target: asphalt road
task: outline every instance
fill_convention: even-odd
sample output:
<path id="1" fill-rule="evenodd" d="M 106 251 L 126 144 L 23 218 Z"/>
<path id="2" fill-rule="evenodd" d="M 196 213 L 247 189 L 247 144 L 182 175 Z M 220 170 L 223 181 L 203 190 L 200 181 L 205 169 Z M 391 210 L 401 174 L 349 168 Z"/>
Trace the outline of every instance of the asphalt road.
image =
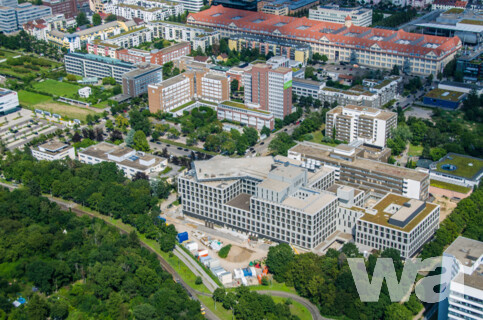
<path id="1" fill-rule="evenodd" d="M 285 132 L 290 135 L 292 134 L 297 125 L 293 124 L 291 124 L 291 125 L 283 127 L 282 129 L 276 132 L 271 134 L 268 138 L 259 142 L 253 147 L 255 152 L 249 152 L 245 155 L 248 156 L 253 156 L 257 154 L 259 154 L 263 156 L 267 154 L 268 154 L 268 146 L 272 140 L 278 133 Z"/>
<path id="2" fill-rule="evenodd" d="M 313 319 L 316 320 L 331 320 L 329 319 L 321 316 L 318 308 L 308 300 L 299 296 L 295 294 L 290 293 L 281 291 L 257 290 L 258 293 L 262 294 L 266 294 L 272 296 L 276 296 L 285 298 L 289 298 L 293 300 L 298 302 L 307 308 L 311 314 Z"/>

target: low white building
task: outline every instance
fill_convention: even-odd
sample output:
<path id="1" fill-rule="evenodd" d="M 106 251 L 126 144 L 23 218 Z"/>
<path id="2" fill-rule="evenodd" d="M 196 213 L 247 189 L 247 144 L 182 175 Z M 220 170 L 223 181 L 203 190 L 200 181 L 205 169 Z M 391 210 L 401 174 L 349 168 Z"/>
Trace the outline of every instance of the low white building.
<path id="1" fill-rule="evenodd" d="M 79 159 L 82 163 L 95 164 L 106 161 L 116 163 L 119 169 L 123 170 L 128 179 L 134 177 L 136 173 L 141 172 L 147 175 L 163 170 L 167 165 L 167 159 L 142 152 L 126 147 L 119 146 L 104 142 L 100 143 L 78 151 Z"/>
<path id="2" fill-rule="evenodd" d="M 55 141 L 50 141 L 48 142 L 31 148 L 32 155 L 38 160 L 45 160 L 50 161 L 66 159 L 66 158 L 75 159 L 75 148 L 64 143 Z"/>
<path id="3" fill-rule="evenodd" d="M 2 88 L 0 88 L 0 113 L 4 113 L 4 114 L 14 109 L 19 106 L 19 101 L 17 92 L 8 89 Z"/>
<path id="4" fill-rule="evenodd" d="M 89 98 L 90 94 L 91 96 L 91 91 L 92 91 L 90 87 L 85 87 L 80 89 L 79 88 L 78 93 L 81 98 Z"/>

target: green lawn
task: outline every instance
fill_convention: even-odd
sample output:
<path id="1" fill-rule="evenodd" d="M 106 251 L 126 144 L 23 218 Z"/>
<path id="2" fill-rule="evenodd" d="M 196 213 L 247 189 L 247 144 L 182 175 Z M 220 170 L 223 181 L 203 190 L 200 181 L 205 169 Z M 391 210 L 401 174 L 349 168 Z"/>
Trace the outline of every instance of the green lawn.
<path id="1" fill-rule="evenodd" d="M 19 90 L 18 95 L 20 104 L 31 106 L 52 100 L 53 99 L 49 96 L 44 95 L 36 93 L 23 90 Z"/>
<path id="2" fill-rule="evenodd" d="M 3 59 L 5 59 L 11 57 L 20 55 L 20 53 L 18 53 L 10 51 L 4 50 L 0 50 L 0 60 Z"/>
<path id="3" fill-rule="evenodd" d="M 408 155 L 411 156 L 420 156 L 422 155 L 423 147 L 421 146 L 417 146 L 410 144 L 409 147 Z"/>
<path id="4" fill-rule="evenodd" d="M 295 288 L 286 286 L 286 284 L 284 283 L 278 283 L 277 281 L 273 280 L 272 280 L 271 284 L 267 286 L 260 285 L 254 286 L 249 286 L 250 291 L 251 290 L 265 290 L 278 291 L 282 291 L 291 293 L 296 294 Z"/>
<path id="5" fill-rule="evenodd" d="M 437 171 L 467 178 L 471 178 L 480 172 L 480 170 L 483 170 L 483 160 L 455 154 L 446 155 L 444 160 L 438 162 L 437 167 Z M 451 164 L 457 166 L 456 170 L 452 171 L 445 170 L 440 167 L 446 164 Z"/>
<path id="6" fill-rule="evenodd" d="M 431 180 L 430 183 L 431 186 L 443 189 L 449 190 L 466 194 L 467 193 L 472 189 L 470 188 L 457 185 L 441 181 L 435 180 Z"/>
<path id="7" fill-rule="evenodd" d="M 108 107 L 108 102 L 107 100 L 105 101 L 101 101 L 100 103 L 92 105 L 92 107 L 100 109 L 104 109 Z M 83 98 L 82 100 L 84 100 Z"/>
<path id="8" fill-rule="evenodd" d="M 300 303 L 292 300 L 292 304 L 288 307 L 290 307 L 290 312 L 294 315 L 298 316 L 301 320 L 313 320 L 312 316 L 307 308 Z M 272 296 L 272 297 L 275 302 L 276 303 L 280 303 L 284 304 L 285 303 L 287 299 L 282 297 L 280 297 Z"/>
<path id="9" fill-rule="evenodd" d="M 38 91 L 44 92 L 58 96 L 70 97 L 71 98 L 76 94 L 81 87 L 75 84 L 68 83 L 64 82 L 60 82 L 55 80 L 47 79 L 42 82 L 35 83 L 33 87 Z"/>
<path id="10" fill-rule="evenodd" d="M 231 310 L 228 310 L 224 309 L 221 303 L 217 303 L 216 306 L 216 311 L 215 309 L 215 305 L 214 300 L 210 297 L 199 295 L 198 296 L 199 300 L 218 317 L 223 320 L 231 320 L 232 318 L 232 314 Z"/>

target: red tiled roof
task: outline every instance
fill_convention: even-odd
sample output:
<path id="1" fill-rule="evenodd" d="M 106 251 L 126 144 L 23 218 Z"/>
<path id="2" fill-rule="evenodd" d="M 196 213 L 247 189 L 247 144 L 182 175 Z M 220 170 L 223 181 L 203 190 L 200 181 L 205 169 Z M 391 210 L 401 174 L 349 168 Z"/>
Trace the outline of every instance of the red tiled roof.
<path id="1" fill-rule="evenodd" d="M 189 13 L 188 20 L 189 24 L 217 27 L 221 26 L 268 36 L 277 36 L 311 42 L 328 41 L 332 44 L 343 46 L 351 46 L 368 49 L 375 45 L 384 50 L 391 50 L 397 53 L 425 55 L 433 52 L 437 57 L 456 50 L 461 44 L 459 37 L 450 38 L 437 36 L 409 33 L 402 30 L 396 31 L 358 26 L 353 25 L 348 28 L 341 24 L 307 19 L 306 17 L 299 18 L 267 14 L 261 12 L 257 12 L 228 8 L 218 5 L 197 13 Z"/>
<path id="2" fill-rule="evenodd" d="M 352 20 L 350 16 L 351 15 L 347 15 L 345 19 L 345 21 Z"/>
<path id="3" fill-rule="evenodd" d="M 202 56 L 195 56 L 194 59 L 195 61 L 202 62 L 206 62 L 209 58 L 210 57 Z"/>

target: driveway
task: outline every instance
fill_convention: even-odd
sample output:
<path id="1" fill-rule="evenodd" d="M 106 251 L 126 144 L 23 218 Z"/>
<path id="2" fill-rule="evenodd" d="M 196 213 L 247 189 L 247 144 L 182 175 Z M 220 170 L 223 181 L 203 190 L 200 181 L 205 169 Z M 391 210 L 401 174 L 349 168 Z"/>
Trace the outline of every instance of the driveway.
<path id="1" fill-rule="evenodd" d="M 259 291 L 257 290 L 258 293 L 272 296 L 276 296 L 285 298 L 289 298 L 293 300 L 298 302 L 307 308 L 311 314 L 313 319 L 316 320 L 331 320 L 329 319 L 321 316 L 318 308 L 308 300 L 299 296 L 298 295 L 286 292 L 280 291 L 261 290 Z"/>

